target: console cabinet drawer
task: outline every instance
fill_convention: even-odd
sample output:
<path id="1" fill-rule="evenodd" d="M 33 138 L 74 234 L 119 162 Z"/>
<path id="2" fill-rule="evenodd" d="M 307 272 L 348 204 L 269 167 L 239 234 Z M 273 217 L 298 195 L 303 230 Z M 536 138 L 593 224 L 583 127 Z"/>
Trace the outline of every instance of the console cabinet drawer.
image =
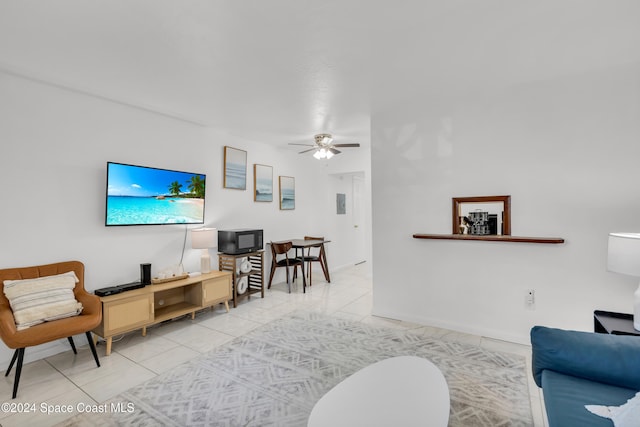
<path id="1" fill-rule="evenodd" d="M 228 276 L 202 281 L 203 289 L 203 305 L 205 306 L 212 305 L 219 302 L 227 301 L 232 298 L 231 283 L 231 275 Z"/>
<path id="2" fill-rule="evenodd" d="M 138 328 L 147 325 L 153 321 L 153 294 L 148 294 L 111 302 L 103 303 L 104 328 L 111 335 L 116 334 Z"/>

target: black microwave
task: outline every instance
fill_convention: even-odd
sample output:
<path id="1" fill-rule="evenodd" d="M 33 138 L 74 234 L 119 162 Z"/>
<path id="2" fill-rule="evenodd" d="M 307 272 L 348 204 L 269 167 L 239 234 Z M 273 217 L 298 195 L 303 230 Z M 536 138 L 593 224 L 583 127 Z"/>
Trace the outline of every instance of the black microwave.
<path id="1" fill-rule="evenodd" d="M 218 230 L 218 251 L 223 253 L 232 255 L 253 252 L 263 249 L 263 230 L 253 229 L 236 229 L 234 230 Z"/>

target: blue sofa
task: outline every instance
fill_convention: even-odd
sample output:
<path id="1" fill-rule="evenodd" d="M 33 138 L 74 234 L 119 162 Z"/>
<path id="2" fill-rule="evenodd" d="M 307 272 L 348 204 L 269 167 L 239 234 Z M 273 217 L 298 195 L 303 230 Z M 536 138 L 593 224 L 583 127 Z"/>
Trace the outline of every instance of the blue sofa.
<path id="1" fill-rule="evenodd" d="M 536 326 L 531 329 L 532 359 L 533 375 L 536 383 L 543 391 L 549 427 L 597 426 L 612 427 L 613 421 L 593 414 L 585 409 L 584 405 L 596 405 L 619 406 L 623 404 L 640 390 L 640 337 L 613 335 L 565 330 Z"/>

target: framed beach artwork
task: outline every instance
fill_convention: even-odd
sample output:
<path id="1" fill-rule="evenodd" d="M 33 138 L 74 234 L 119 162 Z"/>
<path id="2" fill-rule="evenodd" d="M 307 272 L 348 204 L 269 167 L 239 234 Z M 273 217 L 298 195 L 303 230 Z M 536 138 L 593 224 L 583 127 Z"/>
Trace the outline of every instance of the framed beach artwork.
<path id="1" fill-rule="evenodd" d="M 223 186 L 224 188 L 246 190 L 246 185 L 247 151 L 236 149 L 225 145 L 224 150 L 224 181 Z"/>
<path id="2" fill-rule="evenodd" d="M 258 164 L 254 164 L 254 201 L 259 202 L 273 202 L 273 168 L 270 166 Z"/>
<path id="3" fill-rule="evenodd" d="M 280 207 L 281 210 L 291 210 L 295 209 L 295 178 L 286 176 L 279 176 Z"/>

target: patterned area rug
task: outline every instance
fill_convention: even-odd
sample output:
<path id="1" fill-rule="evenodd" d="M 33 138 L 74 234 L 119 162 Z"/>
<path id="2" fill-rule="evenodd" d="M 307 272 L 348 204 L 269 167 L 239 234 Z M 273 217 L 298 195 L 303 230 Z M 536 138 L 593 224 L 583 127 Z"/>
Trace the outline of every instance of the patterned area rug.
<path id="1" fill-rule="evenodd" d="M 304 426 L 315 403 L 334 386 L 363 367 L 387 358 L 402 355 L 413 355 L 430 359 L 443 373 L 450 389 L 451 407 L 449 426 L 533 426 L 527 380 L 525 357 L 491 351 L 473 345 L 439 340 L 417 333 L 373 326 L 316 313 L 300 312 L 272 322 L 124 393 L 113 399 L 108 403 L 135 404 L 135 411 L 105 415 L 79 415 L 60 425 L 67 426 L 103 425 L 146 426 Z"/>

